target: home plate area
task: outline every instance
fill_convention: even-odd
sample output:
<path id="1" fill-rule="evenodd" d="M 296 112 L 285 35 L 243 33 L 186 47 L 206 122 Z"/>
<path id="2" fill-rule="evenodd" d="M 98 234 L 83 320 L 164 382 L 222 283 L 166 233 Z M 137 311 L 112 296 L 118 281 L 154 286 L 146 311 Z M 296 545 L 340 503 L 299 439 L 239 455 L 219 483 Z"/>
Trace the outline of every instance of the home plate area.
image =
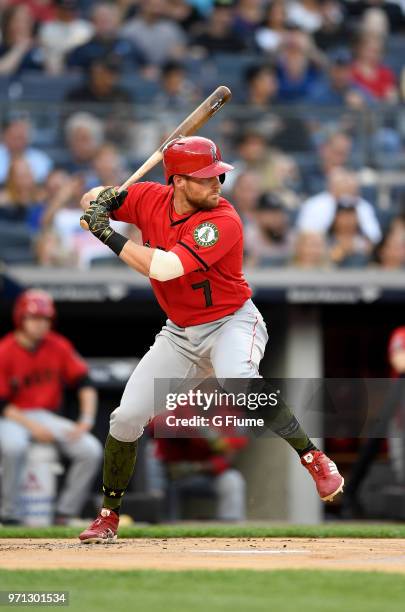
<path id="1" fill-rule="evenodd" d="M 130 570 L 135 569 L 162 569 L 166 570 L 243 568 L 264 570 L 294 568 L 369 570 L 405 573 L 405 539 L 303 538 L 170 538 L 164 539 L 152 538 L 120 539 L 116 544 L 80 544 L 77 540 L 15 539 L 0 540 L 0 568 L 17 569 L 49 569 L 53 568 Z"/>

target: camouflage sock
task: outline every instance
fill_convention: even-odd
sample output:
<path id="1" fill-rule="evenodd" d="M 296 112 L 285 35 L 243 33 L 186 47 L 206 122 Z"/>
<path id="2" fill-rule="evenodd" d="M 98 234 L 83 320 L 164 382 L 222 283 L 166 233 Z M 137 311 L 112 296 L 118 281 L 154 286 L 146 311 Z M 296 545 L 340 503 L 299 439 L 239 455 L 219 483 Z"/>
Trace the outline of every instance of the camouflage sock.
<path id="1" fill-rule="evenodd" d="M 297 452 L 300 457 L 312 450 L 317 450 L 317 448 L 312 442 L 289 407 L 280 395 L 278 397 L 276 406 L 270 405 L 257 409 L 254 415 L 263 418 L 265 426 L 284 440 Z M 265 379 L 256 378 L 250 382 L 250 392 L 254 391 L 268 394 L 266 395 L 275 394 L 275 390 L 274 385 Z"/>
<path id="2" fill-rule="evenodd" d="M 316 450 L 316 448 L 286 403 L 280 398 L 278 404 L 276 414 L 272 411 L 265 418 L 265 424 L 275 433 L 282 438 L 301 456 L 310 451 L 311 450 Z"/>
<path id="3" fill-rule="evenodd" d="M 114 510 L 120 507 L 122 499 L 134 470 L 136 460 L 137 448 L 137 441 L 131 442 L 121 442 L 117 440 L 109 434 L 108 434 L 105 446 L 103 478 L 103 492 L 104 494 L 103 507 Z"/>

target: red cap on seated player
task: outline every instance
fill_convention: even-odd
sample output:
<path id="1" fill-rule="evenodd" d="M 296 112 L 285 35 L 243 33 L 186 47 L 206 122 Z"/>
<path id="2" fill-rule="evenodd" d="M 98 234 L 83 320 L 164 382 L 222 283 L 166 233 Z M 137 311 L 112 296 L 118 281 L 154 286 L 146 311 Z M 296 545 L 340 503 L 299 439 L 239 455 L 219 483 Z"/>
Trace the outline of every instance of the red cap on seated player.
<path id="1" fill-rule="evenodd" d="M 218 147 L 212 140 L 202 137 L 197 136 L 176 138 L 166 146 L 163 152 L 163 161 L 165 172 L 166 183 L 169 184 L 173 175 L 184 175 L 196 178 L 210 178 L 218 175 L 220 180 L 223 183 L 225 179 L 225 173 L 233 169 L 233 166 L 222 161 L 221 153 Z"/>

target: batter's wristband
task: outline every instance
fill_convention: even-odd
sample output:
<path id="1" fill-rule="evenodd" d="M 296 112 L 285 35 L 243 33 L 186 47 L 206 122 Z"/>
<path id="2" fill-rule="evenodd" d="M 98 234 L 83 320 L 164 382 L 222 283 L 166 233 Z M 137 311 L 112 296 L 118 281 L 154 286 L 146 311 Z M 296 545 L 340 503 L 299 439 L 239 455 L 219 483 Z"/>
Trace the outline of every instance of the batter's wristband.
<path id="1" fill-rule="evenodd" d="M 125 237 L 117 232 L 113 231 L 113 232 L 105 243 L 115 254 L 119 256 L 123 248 L 129 239 Z"/>

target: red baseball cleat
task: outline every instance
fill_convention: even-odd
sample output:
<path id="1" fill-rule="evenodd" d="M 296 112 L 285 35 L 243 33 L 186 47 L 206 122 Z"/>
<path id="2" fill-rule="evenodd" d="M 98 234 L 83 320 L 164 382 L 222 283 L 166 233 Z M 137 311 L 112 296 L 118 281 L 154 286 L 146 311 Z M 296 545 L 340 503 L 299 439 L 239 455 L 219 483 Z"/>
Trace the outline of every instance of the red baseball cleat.
<path id="1" fill-rule="evenodd" d="M 343 491 L 344 482 L 344 478 L 340 475 L 336 464 L 321 451 L 310 451 L 301 457 L 301 463 L 310 473 L 316 484 L 317 490 L 320 497 L 323 501 L 332 501 L 337 494 Z"/>
<path id="2" fill-rule="evenodd" d="M 119 521 L 119 516 L 112 510 L 103 508 L 94 522 L 84 531 L 78 536 L 82 543 L 114 543 L 117 539 L 117 533 Z"/>

